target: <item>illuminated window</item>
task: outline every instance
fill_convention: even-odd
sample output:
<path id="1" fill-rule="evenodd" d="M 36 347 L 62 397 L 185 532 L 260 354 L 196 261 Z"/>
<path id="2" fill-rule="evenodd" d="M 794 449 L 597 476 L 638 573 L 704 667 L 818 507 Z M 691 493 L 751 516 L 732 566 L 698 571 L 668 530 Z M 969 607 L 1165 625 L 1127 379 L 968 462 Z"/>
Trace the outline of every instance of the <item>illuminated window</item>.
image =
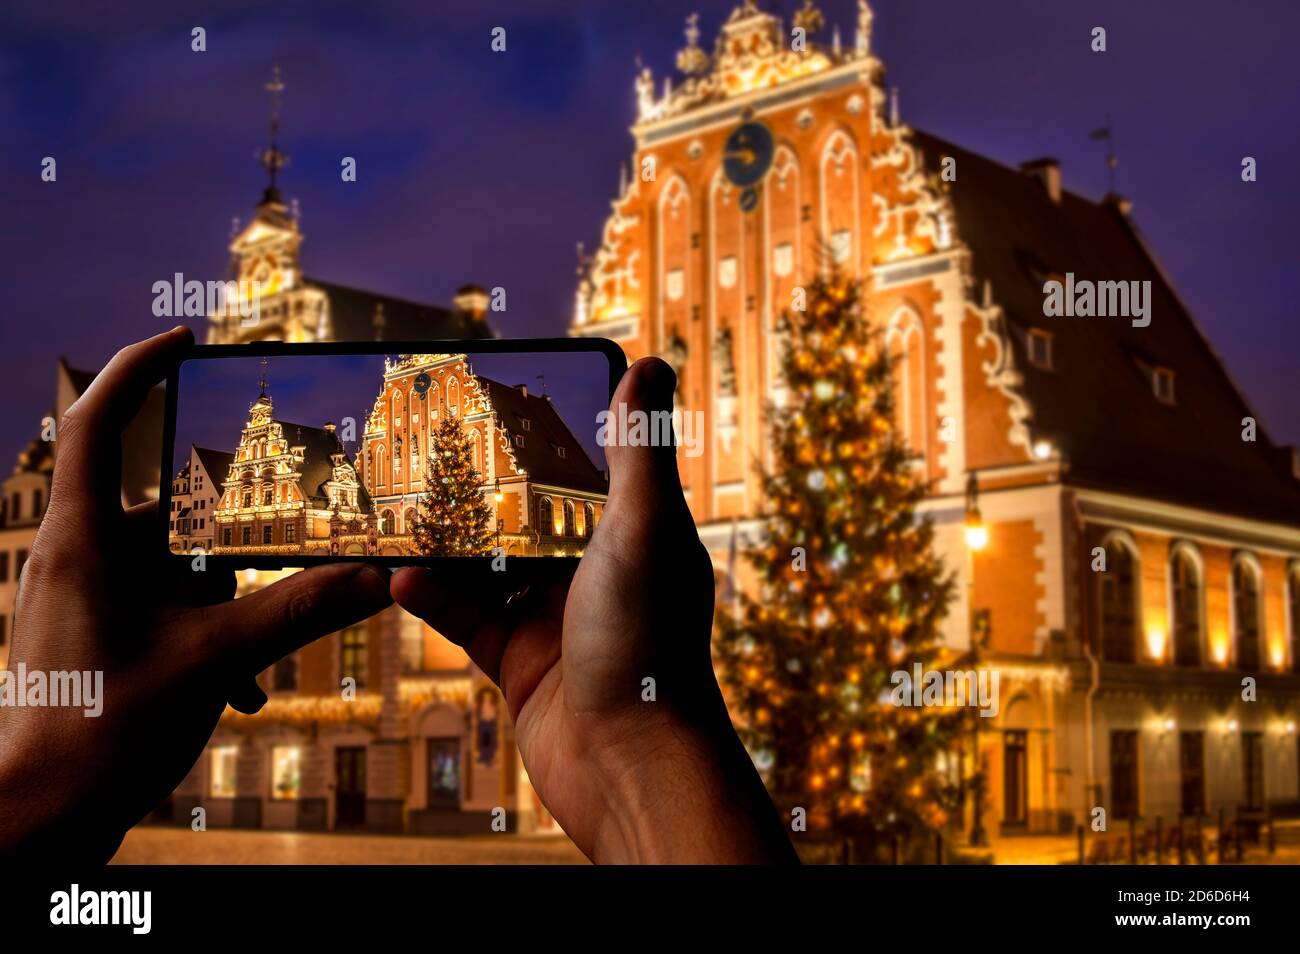
<path id="1" fill-rule="evenodd" d="M 340 639 L 340 679 L 354 679 L 356 689 L 362 689 L 366 686 L 367 672 L 367 648 L 366 629 L 364 623 L 351 626 L 341 632 Z"/>
<path id="2" fill-rule="evenodd" d="M 272 750 L 271 760 L 272 776 L 271 798 L 278 800 L 296 800 L 300 797 L 301 787 L 301 749 L 297 746 L 274 746 Z"/>
<path id="3" fill-rule="evenodd" d="M 566 499 L 563 504 L 564 534 L 567 536 L 576 536 L 575 511 L 575 507 L 573 501 Z"/>
<path id="4" fill-rule="evenodd" d="M 584 535 L 589 539 L 593 533 L 595 522 L 595 514 L 593 505 L 589 502 L 584 505 Z"/>
<path id="5" fill-rule="evenodd" d="M 542 534 L 554 534 L 553 515 L 553 503 L 549 497 L 544 496 L 539 498 L 538 509 L 538 531 Z"/>
<path id="6" fill-rule="evenodd" d="M 1294 567 L 1289 575 L 1288 582 L 1288 599 L 1291 631 L 1291 668 L 1294 673 L 1300 673 L 1300 567 Z"/>
<path id="7" fill-rule="evenodd" d="M 287 524 L 284 529 L 285 544 L 292 544 L 296 543 L 296 524 Z"/>
<path id="8" fill-rule="evenodd" d="M 1200 572 L 1195 556 L 1184 546 L 1174 551 L 1170 568 L 1175 664 L 1185 666 L 1201 666 L 1201 632 L 1202 626 Z"/>
<path id="9" fill-rule="evenodd" d="M 242 528 L 242 545 L 246 546 L 251 545 L 252 539 L 252 529 L 249 525 Z"/>
<path id="10" fill-rule="evenodd" d="M 1239 558 L 1234 564 L 1232 572 L 1232 583 L 1234 638 L 1236 657 L 1236 668 L 1244 670 L 1257 670 L 1260 663 L 1261 608 L 1259 575 L 1247 559 Z"/>
<path id="11" fill-rule="evenodd" d="M 236 793 L 236 768 L 238 748 L 232 745 L 212 748 L 210 755 L 210 776 L 209 795 L 213 798 L 234 798 Z"/>
<path id="12" fill-rule="evenodd" d="M 1107 661 L 1134 662 L 1136 657 L 1137 631 L 1137 578 L 1136 557 L 1127 544 L 1118 538 L 1112 537 L 1105 545 L 1107 570 L 1095 574 L 1099 591 L 1102 654 Z"/>

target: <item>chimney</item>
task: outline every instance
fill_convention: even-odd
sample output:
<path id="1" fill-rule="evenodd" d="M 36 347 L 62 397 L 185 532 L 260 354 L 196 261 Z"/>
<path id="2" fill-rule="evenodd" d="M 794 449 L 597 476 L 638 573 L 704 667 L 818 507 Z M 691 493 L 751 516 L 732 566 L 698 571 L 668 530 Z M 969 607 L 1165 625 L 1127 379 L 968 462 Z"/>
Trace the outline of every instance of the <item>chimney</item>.
<path id="1" fill-rule="evenodd" d="M 526 384 L 518 384 L 514 386 L 524 397 L 528 397 L 528 392 Z"/>
<path id="2" fill-rule="evenodd" d="M 1061 200 L 1061 185 L 1059 160 L 1049 157 L 1044 157 L 1022 163 L 1020 167 L 1022 172 L 1039 181 L 1047 192 L 1048 196 L 1053 203 L 1059 205 Z"/>
<path id="3" fill-rule="evenodd" d="M 489 298 L 487 292 L 480 286 L 473 284 L 469 284 L 460 287 L 452 301 L 454 309 L 477 320 L 482 319 L 488 308 Z"/>

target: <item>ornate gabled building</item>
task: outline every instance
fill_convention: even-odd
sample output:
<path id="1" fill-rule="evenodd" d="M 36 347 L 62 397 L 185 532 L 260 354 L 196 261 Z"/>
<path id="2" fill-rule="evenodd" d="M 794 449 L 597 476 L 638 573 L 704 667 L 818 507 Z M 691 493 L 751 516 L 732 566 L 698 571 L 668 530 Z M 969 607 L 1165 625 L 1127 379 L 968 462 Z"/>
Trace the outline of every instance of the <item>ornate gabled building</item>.
<path id="1" fill-rule="evenodd" d="M 325 555 L 372 555 L 378 552 L 378 527 L 368 492 L 360 481 L 332 422 L 318 428 L 275 420 L 272 401 L 263 383 L 262 391 L 250 407 L 248 419 L 223 479 L 221 496 L 214 512 L 215 554 L 275 555 L 280 554 Z"/>
<path id="2" fill-rule="evenodd" d="M 386 363 L 383 386 L 368 417 L 356 466 L 373 498 L 379 520 L 381 554 L 408 552 L 434 432 L 443 414 L 461 418 L 468 433 L 473 466 L 483 479 L 485 491 L 495 502 L 497 543 L 508 555 L 580 555 L 600 516 L 607 494 L 607 478 L 593 463 L 546 395 L 529 395 L 526 385 L 508 386 L 474 373 L 465 354 L 411 354 Z"/>
<path id="3" fill-rule="evenodd" d="M 870 309 L 897 361 L 898 427 L 915 453 L 913 465 L 933 488 L 924 509 L 936 522 L 936 544 L 961 582 L 944 631 L 954 656 L 972 651 L 1002 675 L 1000 713 L 982 726 L 980 763 L 990 784 L 982 820 L 1005 833 L 1065 830 L 1103 806 L 1113 818 L 1256 812 L 1300 794 L 1300 487 L 1291 449 L 1274 446 L 1140 237 L 1127 202 L 1112 194 L 1096 202 L 1062 190 L 1058 164 L 1044 159 L 1013 170 L 904 125 L 883 85 L 883 68 L 872 48 L 872 11 L 860 0 L 852 42 L 826 31 L 815 5 L 806 2 L 791 25 L 745 0 L 723 22 L 711 52 L 700 47 L 697 18 L 689 18 L 677 77 L 658 84 L 648 67 L 638 76 L 633 156 L 594 254 L 583 262 L 570 332 L 616 338 L 631 359 L 658 353 L 678 369 L 680 408 L 704 414 L 704 453 L 678 461 L 701 536 L 725 574 L 732 542 L 761 536 L 763 500 L 753 461 L 772 463 L 762 407 L 787 399 L 776 371 L 782 313 L 796 310 L 804 283 L 832 264 L 865 282 Z M 1149 283 L 1147 318 L 1045 318 L 1047 282 Z M 963 533 L 972 486 L 989 533 L 986 548 L 969 550 Z"/>
<path id="4" fill-rule="evenodd" d="M 169 517 L 169 548 L 176 553 L 192 553 L 195 549 L 212 553 L 215 539 L 215 511 L 223 495 L 223 485 L 234 457 L 232 453 L 191 445 L 190 456 L 172 481 L 171 510 Z"/>

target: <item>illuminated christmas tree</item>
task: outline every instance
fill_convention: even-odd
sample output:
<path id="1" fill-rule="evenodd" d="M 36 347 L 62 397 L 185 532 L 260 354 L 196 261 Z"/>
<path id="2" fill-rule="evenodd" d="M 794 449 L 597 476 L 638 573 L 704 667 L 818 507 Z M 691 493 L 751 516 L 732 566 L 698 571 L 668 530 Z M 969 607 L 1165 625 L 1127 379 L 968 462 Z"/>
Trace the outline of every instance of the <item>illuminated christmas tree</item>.
<path id="1" fill-rule="evenodd" d="M 775 466 L 762 474 L 768 508 L 763 542 L 745 555 L 757 574 L 755 590 L 720 604 L 715 652 L 732 711 L 749 749 L 788 819 L 793 808 L 806 808 L 808 830 L 853 846 L 870 857 L 892 843 L 915 844 L 917 835 L 959 824 L 955 799 L 963 721 L 959 710 L 894 705 L 892 676 L 919 663 L 928 668 L 940 650 L 938 627 L 952 595 L 953 581 L 932 549 L 932 524 L 915 513 L 927 490 L 908 465 L 909 452 L 894 427 L 892 361 L 877 331 L 870 327 L 859 284 L 835 273 L 808 286 L 806 308 L 781 319 L 787 343 L 781 358 L 786 398 L 768 411 Z"/>
<path id="2" fill-rule="evenodd" d="M 414 548 L 419 554 L 437 556 L 463 556 L 484 555 L 490 552 L 492 545 L 492 509 L 485 499 L 481 476 L 474 467 L 470 441 L 459 417 L 446 413 L 432 434 L 424 491 L 420 495 L 418 511 L 412 533 Z"/>

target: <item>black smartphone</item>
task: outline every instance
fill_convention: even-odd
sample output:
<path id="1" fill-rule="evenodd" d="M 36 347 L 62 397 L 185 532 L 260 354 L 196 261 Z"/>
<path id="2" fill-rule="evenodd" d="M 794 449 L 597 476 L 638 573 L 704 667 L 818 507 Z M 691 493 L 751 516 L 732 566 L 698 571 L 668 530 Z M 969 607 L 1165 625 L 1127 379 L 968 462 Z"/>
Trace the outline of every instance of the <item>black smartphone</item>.
<path id="1" fill-rule="evenodd" d="M 595 338 L 296 344 L 275 342 L 191 347 L 168 376 L 163 454 L 160 512 L 168 551 L 201 567 L 276 569 L 326 562 L 360 561 L 392 566 L 418 564 L 493 571 L 522 560 L 537 571 L 577 561 L 603 513 L 609 483 L 598 422 L 627 366 L 623 350 L 613 341 Z"/>

